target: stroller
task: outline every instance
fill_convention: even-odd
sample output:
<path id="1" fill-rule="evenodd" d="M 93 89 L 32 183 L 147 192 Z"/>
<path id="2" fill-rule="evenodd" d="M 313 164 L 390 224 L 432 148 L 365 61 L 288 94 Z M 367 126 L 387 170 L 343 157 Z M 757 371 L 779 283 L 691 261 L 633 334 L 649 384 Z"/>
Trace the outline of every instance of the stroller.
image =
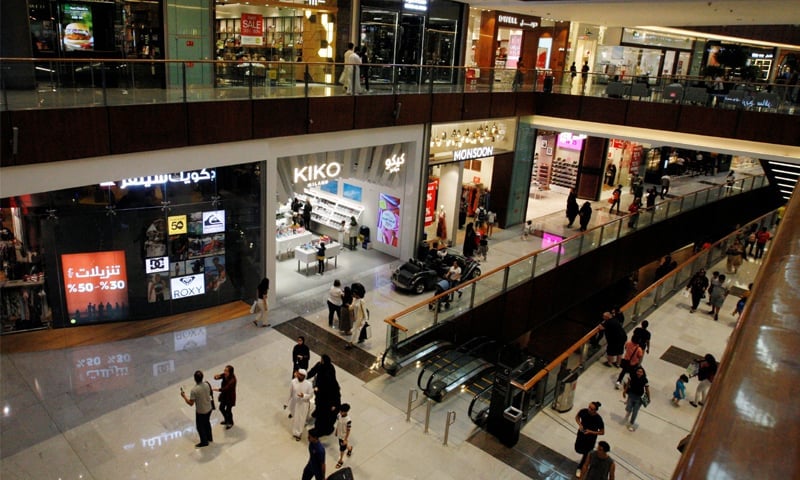
<path id="1" fill-rule="evenodd" d="M 438 308 L 438 311 L 449 309 L 454 296 L 452 291 L 451 293 L 429 303 L 428 308 L 432 311 Z M 446 279 L 440 279 L 437 283 L 435 288 L 434 297 L 450 289 L 452 284 Z"/>

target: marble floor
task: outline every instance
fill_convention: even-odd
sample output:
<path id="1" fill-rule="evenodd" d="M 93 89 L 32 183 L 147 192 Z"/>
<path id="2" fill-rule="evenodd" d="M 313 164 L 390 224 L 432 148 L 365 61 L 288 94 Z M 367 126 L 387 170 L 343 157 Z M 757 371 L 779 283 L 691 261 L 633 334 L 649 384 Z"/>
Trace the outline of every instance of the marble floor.
<path id="1" fill-rule="evenodd" d="M 382 321 L 373 322 L 373 336 L 359 350 L 343 351 L 344 339 L 328 327 L 324 295 L 334 277 L 326 275 L 274 300 L 269 313 L 273 328 L 254 328 L 247 316 L 210 326 L 120 342 L 42 352 L 0 355 L 0 384 L 3 409 L 0 425 L 0 478 L 7 479 L 87 479 L 236 478 L 281 479 L 299 478 L 307 459 L 306 439 L 295 443 L 283 405 L 288 397 L 291 349 L 298 334 L 309 335 L 313 364 L 323 352 L 332 355 L 342 389 L 342 400 L 352 405 L 354 455 L 344 462 L 353 468 L 356 479 L 567 478 L 574 474 L 574 413 L 589 401 L 600 400 L 612 456 L 618 461 L 618 478 L 669 478 L 679 456 L 673 446 L 691 428 L 698 411 L 686 402 L 676 409 L 668 401 L 681 367 L 659 359 L 671 345 L 700 355 L 709 352 L 720 358 L 732 326 L 733 297 L 728 299 L 719 323 L 700 311 L 690 316 L 684 297 L 677 295 L 650 317 L 654 346 L 645 361 L 653 392 L 653 404 L 640 414 L 640 427 L 634 434 L 621 427 L 622 399 L 613 386 L 613 371 L 601 365 L 592 366 L 579 379 L 574 409 L 562 415 L 547 408 L 526 425 L 518 449 L 510 451 L 476 429 L 467 417 L 468 394 L 458 393 L 431 407 L 427 433 L 425 427 L 427 402 L 412 400 L 409 422 L 406 418 L 410 390 L 416 388 L 417 371 L 411 368 L 394 378 L 380 372 L 377 364 L 386 341 Z M 208 447 L 195 449 L 194 411 L 180 399 L 179 387 L 191 388 L 193 371 L 201 368 L 209 378 L 227 365 L 233 365 L 239 381 L 234 427 L 226 431 L 217 412 L 212 415 L 214 442 Z M 395 260 L 346 251 L 334 274 L 349 282 L 359 280 L 367 286 L 372 318 L 378 320 L 418 302 L 422 297 L 396 292 L 387 279 Z M 498 266 L 537 246 L 510 230 L 496 233 L 485 266 Z M 534 201 L 528 216 L 554 228 L 563 228 L 562 208 L 565 198 Z M 333 471 L 338 452 L 335 438 L 323 437 L 329 474 Z M 733 281 L 744 286 L 755 274 L 757 263 L 747 263 Z M 673 190 L 699 188 L 706 185 L 679 179 Z M 294 261 L 285 274 L 299 275 Z M 446 423 L 455 416 L 444 445 Z M 696 383 L 687 386 L 693 395 Z"/>

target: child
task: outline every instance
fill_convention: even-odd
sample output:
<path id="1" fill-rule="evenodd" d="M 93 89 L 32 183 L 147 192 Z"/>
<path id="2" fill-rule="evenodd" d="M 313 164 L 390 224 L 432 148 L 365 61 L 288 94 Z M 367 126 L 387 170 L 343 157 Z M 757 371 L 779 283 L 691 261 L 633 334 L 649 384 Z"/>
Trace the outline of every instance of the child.
<path id="1" fill-rule="evenodd" d="M 675 390 L 673 393 L 672 404 L 678 407 L 680 400 L 686 398 L 686 389 L 685 384 L 688 383 L 689 379 L 685 374 L 682 374 L 677 381 Z"/>
<path id="2" fill-rule="evenodd" d="M 352 455 L 353 447 L 349 445 L 349 436 L 351 432 L 351 419 L 349 416 L 350 405 L 346 403 L 341 405 L 337 418 L 337 421 L 335 430 L 335 434 L 338 439 L 340 454 L 336 467 L 337 469 L 342 467 L 344 455 L 346 451 L 348 457 Z"/>
<path id="3" fill-rule="evenodd" d="M 528 220 L 524 226 L 523 225 L 522 238 L 523 240 L 527 240 L 528 236 L 532 234 L 532 221 Z"/>

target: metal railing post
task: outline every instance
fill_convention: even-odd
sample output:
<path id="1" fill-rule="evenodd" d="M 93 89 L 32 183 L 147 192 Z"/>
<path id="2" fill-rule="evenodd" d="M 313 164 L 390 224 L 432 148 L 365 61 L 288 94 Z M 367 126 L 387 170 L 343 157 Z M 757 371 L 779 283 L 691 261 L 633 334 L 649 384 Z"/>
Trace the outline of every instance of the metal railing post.
<path id="1" fill-rule="evenodd" d="M 429 429 L 430 415 L 433 401 L 429 398 L 426 402 L 426 412 L 425 414 L 424 433 L 428 434 Z"/>
<path id="2" fill-rule="evenodd" d="M 186 61 L 181 63 L 182 67 L 182 83 L 183 103 L 187 102 L 187 96 L 188 98 L 187 89 L 186 64 Z"/>
<path id="3" fill-rule="evenodd" d="M 456 417 L 456 412 L 452 410 L 447 412 L 447 416 L 446 421 L 444 434 L 443 445 L 448 446 L 449 429 L 451 425 L 455 423 Z"/>
<path id="4" fill-rule="evenodd" d="M 107 93 L 106 70 L 106 66 L 104 62 L 101 65 L 101 81 L 103 96 L 103 105 L 108 107 Z"/>
<path id="5" fill-rule="evenodd" d="M 419 391 L 413 388 L 409 390 L 407 406 L 406 418 L 406 422 L 410 422 L 411 413 L 412 407 L 412 403 L 417 400 Z"/>

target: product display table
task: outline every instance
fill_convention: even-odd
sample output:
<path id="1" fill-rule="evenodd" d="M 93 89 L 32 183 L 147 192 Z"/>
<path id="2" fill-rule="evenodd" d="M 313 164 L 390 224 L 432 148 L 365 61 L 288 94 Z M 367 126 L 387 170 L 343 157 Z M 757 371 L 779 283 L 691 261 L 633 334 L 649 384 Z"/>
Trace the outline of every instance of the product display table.
<path id="1" fill-rule="evenodd" d="M 307 245 L 295 247 L 294 252 L 298 262 L 298 272 L 300 272 L 301 262 L 305 263 L 305 274 L 309 275 L 309 264 L 317 262 L 317 250 L 315 246 Z M 325 259 L 326 265 L 329 258 L 334 258 L 334 268 L 338 267 L 338 257 L 343 246 L 337 242 L 332 242 L 327 244 L 326 245 Z"/>
<path id="2" fill-rule="evenodd" d="M 276 253 L 279 258 L 283 253 L 287 253 L 293 251 L 297 247 L 312 241 L 312 233 L 308 231 L 295 234 L 283 235 L 276 238 Z"/>

